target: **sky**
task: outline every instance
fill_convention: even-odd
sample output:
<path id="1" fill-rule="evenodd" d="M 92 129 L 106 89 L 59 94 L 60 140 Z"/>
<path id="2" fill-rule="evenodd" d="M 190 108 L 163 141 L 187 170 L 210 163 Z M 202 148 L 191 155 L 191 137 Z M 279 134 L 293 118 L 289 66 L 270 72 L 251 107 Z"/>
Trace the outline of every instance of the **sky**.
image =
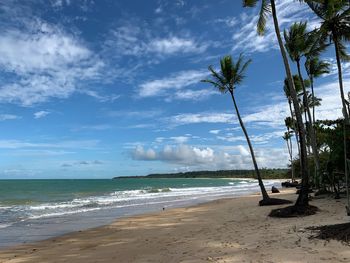
<path id="1" fill-rule="evenodd" d="M 289 114 L 288 105 L 283 93 L 284 70 L 270 17 L 265 35 L 261 37 L 256 34 L 257 8 L 242 8 L 241 1 L 223 0 L 146 0 L 26 0 L 5 0 L 0 6 L 0 179 L 35 178 L 108 178 L 116 176 L 191 171 L 196 170 L 251 169 L 252 165 L 247 145 L 234 111 L 232 101 L 228 94 L 221 94 L 211 86 L 199 81 L 208 77 L 208 65 L 218 68 L 220 58 L 231 54 L 235 60 L 242 52 L 246 59 L 252 59 L 243 83 L 235 89 L 236 100 L 254 147 L 259 167 L 284 168 L 288 166 L 288 153 L 282 136 L 285 131 L 284 120 Z M 330 74 L 315 80 L 315 92 L 322 100 L 322 106 L 317 108 L 316 113 L 318 119 L 334 119 L 341 116 L 341 104 L 335 66 Z M 276 1 L 281 29 L 288 28 L 293 22 L 308 21 L 310 30 L 319 24 L 306 5 L 292 0 Z M 343 63 L 345 88 L 350 87 L 350 63 Z M 334 65 L 334 52 L 332 45 L 322 56 Z"/>

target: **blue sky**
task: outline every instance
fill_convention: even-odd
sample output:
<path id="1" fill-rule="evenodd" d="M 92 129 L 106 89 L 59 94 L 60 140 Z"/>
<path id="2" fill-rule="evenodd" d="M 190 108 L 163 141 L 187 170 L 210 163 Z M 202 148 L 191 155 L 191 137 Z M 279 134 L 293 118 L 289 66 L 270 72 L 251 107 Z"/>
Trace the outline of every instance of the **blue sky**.
<path id="1" fill-rule="evenodd" d="M 199 80 L 208 77 L 208 65 L 217 66 L 222 55 L 231 54 L 235 59 L 242 52 L 253 61 L 248 69 L 245 81 L 236 89 L 236 98 L 256 150 L 260 167 L 287 167 L 288 157 L 282 135 L 285 129 L 283 120 L 289 113 L 283 93 L 284 72 L 272 25 L 268 22 L 265 37 L 258 37 L 255 31 L 257 9 L 242 9 L 241 1 L 223 0 L 218 1 L 180 0 L 175 1 L 152 0 L 119 0 L 50 0 L 22 1 L 8 0 L 0 5 L 0 137 L 0 178 L 108 178 L 121 175 L 141 175 L 158 172 L 252 168 L 247 146 L 235 115 L 230 97 L 219 93 Z M 316 80 L 316 94 L 323 99 L 323 105 L 317 109 L 317 117 L 333 119 L 342 115 L 335 67 L 331 74 Z M 306 6 L 289 0 L 276 2 L 281 26 L 285 28 L 295 21 L 309 21 L 309 28 L 314 28 L 318 23 Z M 350 84 L 349 63 L 344 63 L 345 88 Z M 334 53 L 331 47 L 324 55 L 325 60 L 333 61 Z"/>

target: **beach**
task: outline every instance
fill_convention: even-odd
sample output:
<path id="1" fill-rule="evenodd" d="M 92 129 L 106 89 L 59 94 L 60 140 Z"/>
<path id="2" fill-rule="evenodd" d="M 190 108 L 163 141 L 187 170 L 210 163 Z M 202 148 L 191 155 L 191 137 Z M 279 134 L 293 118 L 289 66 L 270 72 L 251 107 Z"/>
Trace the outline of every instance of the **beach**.
<path id="1" fill-rule="evenodd" d="M 187 207 L 223 198 L 244 196 L 258 192 L 259 188 L 257 181 L 253 179 L 218 179 L 168 178 L 142 178 L 125 178 L 116 180 L 107 179 L 95 180 L 0 180 L 0 248 L 39 241 L 69 233 L 110 224 L 119 218 L 132 216 L 160 211 L 167 209 L 181 207 Z M 267 188 L 280 186 L 280 180 L 265 180 L 264 182 Z"/>
<path id="2" fill-rule="evenodd" d="M 190 207 L 166 209 L 163 211 L 120 219 L 109 225 L 71 233 L 55 238 L 0 250 L 0 262 L 139 262 L 289 262 L 350 262 L 350 251 L 349 246 L 337 241 L 328 241 L 309 238 L 314 233 L 304 228 L 311 226 L 349 222 L 349 218 L 345 214 L 344 199 L 336 200 L 329 198 L 313 199 L 310 204 L 319 207 L 320 211 L 316 215 L 305 217 L 283 219 L 267 217 L 273 207 L 259 207 L 257 204 L 260 198 L 257 194 L 244 197 L 221 199 Z M 294 192 L 289 190 L 275 196 L 292 200 L 296 199 Z"/>

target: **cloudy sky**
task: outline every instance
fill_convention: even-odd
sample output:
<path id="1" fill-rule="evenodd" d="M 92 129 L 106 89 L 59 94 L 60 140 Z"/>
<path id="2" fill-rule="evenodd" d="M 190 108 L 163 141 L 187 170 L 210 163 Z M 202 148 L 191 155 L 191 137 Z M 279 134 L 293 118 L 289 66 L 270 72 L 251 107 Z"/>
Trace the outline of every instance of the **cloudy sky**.
<path id="1" fill-rule="evenodd" d="M 289 114 L 282 87 L 284 72 L 272 26 L 268 22 L 266 35 L 260 38 L 255 31 L 258 9 L 242 9 L 241 1 L 223 0 L 214 1 L 206 0 L 117 0 L 32 0 L 24 1 L 6 0 L 0 5 L 0 178 L 108 178 L 120 175 L 141 175 L 158 172 L 252 168 L 250 156 L 229 96 L 222 94 L 199 80 L 208 77 L 208 65 L 217 66 L 221 56 L 230 54 L 236 57 L 242 52 L 253 61 L 248 69 L 246 81 L 236 89 L 237 101 L 256 150 L 260 167 L 286 167 L 289 159 L 282 136 L 284 132 L 284 118 Z M 317 118 L 335 118 L 342 115 L 335 67 L 331 74 L 316 80 L 316 91 L 323 104 L 317 111 Z M 293 21 L 309 20 L 309 28 L 314 28 L 318 23 L 306 6 L 291 0 L 276 1 L 281 27 L 286 29 Z M 345 86 L 350 87 L 350 64 L 344 64 Z M 334 53 L 331 47 L 324 55 L 325 60 L 333 61 Z"/>

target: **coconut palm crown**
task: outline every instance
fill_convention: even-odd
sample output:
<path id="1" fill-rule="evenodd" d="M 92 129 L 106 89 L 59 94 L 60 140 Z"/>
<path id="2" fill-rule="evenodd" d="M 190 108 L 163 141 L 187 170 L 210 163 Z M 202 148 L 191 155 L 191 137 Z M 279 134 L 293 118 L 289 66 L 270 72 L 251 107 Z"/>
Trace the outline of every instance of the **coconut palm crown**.
<path id="1" fill-rule="evenodd" d="M 321 20 L 321 25 L 319 29 L 319 32 L 323 39 L 329 38 L 334 44 L 336 55 L 339 79 L 339 83 L 341 96 L 343 107 L 343 112 L 345 120 L 349 123 L 349 114 L 347 110 L 343 86 L 342 75 L 341 60 L 349 60 L 350 58 L 346 51 L 345 42 L 350 42 L 350 2 L 347 0 L 322 0 L 314 1 L 308 0 L 310 1 L 305 1 L 312 10 Z"/>
<path id="2" fill-rule="evenodd" d="M 224 93 L 228 92 L 233 93 L 234 89 L 242 82 L 245 77 L 245 72 L 248 66 L 251 62 L 251 60 L 244 61 L 244 57 L 241 53 L 236 63 L 233 61 L 231 56 L 227 56 L 223 57 L 220 61 L 220 72 L 216 72 L 212 66 L 207 67 L 211 73 L 212 79 L 202 80 L 202 82 L 206 82 L 211 84 L 215 87 L 221 92 Z"/>

